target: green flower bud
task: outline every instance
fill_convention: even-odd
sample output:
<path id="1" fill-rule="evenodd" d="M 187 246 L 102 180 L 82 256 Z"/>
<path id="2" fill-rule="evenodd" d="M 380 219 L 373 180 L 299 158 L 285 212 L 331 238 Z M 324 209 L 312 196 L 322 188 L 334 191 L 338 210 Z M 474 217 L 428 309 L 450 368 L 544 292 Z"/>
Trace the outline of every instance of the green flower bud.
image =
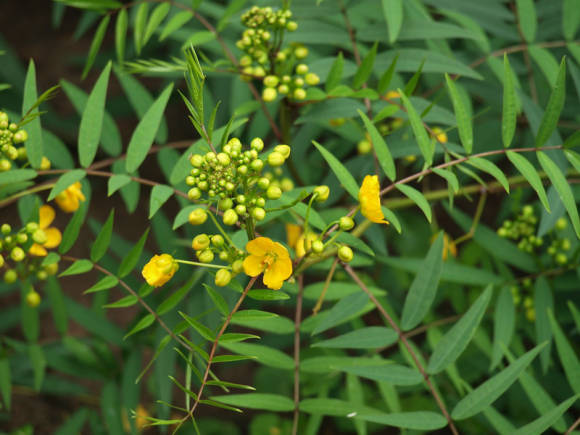
<path id="1" fill-rule="evenodd" d="M 228 209 L 230 210 L 225 211 L 223 215 L 223 223 L 226 225 L 234 225 L 236 224 L 238 220 L 238 216 L 236 212 L 232 209 Z"/>
<path id="2" fill-rule="evenodd" d="M 188 217 L 189 223 L 192 225 L 200 225 L 204 223 L 207 219 L 207 214 L 206 210 L 201 208 L 196 208 L 198 209 L 195 209 L 191 212 L 190 213 Z"/>
<path id="3" fill-rule="evenodd" d="M 18 125 L 15 123 L 10 123 L 8 128 L 11 132 L 15 133 L 18 129 Z"/>
<path id="4" fill-rule="evenodd" d="M 277 86 L 279 82 L 279 78 L 277 76 L 273 75 L 269 75 L 264 78 L 263 82 L 266 87 L 273 88 Z"/>
<path id="5" fill-rule="evenodd" d="M 296 66 L 296 73 L 300 75 L 303 75 L 307 73 L 309 68 L 308 67 L 306 64 L 300 64 Z"/>
<path id="6" fill-rule="evenodd" d="M 290 155 L 291 151 L 291 147 L 287 145 L 283 144 L 281 144 L 274 147 L 274 151 L 277 152 L 279 152 L 286 160 Z"/>
<path id="7" fill-rule="evenodd" d="M 1 254 L 0 257 L 0 268 L 2 268 L 4 266 L 5 262 L 4 258 Z"/>
<path id="8" fill-rule="evenodd" d="M 222 247 L 224 245 L 225 241 L 222 235 L 217 234 L 212 236 L 211 237 L 211 242 L 214 246 L 218 247 Z"/>
<path id="9" fill-rule="evenodd" d="M 344 231 L 348 231 L 352 229 L 355 225 L 354 221 L 351 217 L 347 216 L 344 216 L 340 218 L 339 223 L 339 228 Z"/>
<path id="10" fill-rule="evenodd" d="M 221 287 L 228 285 L 232 278 L 231 272 L 228 270 L 224 268 L 225 269 L 219 269 L 216 274 L 215 279 L 215 285 Z"/>
<path id="11" fill-rule="evenodd" d="M 41 301 L 41 297 L 40 296 L 36 291 L 32 290 L 26 294 L 26 303 L 29 307 L 34 308 L 35 308 L 39 305 Z"/>
<path id="12" fill-rule="evenodd" d="M 229 198 L 223 198 L 225 199 L 221 199 L 218 203 L 218 209 L 223 211 L 231 209 L 233 206 L 233 201 Z"/>
<path id="13" fill-rule="evenodd" d="M 26 131 L 24 130 L 20 130 L 16 132 L 13 137 L 13 142 L 14 144 L 18 144 L 24 142 L 28 139 L 28 135 Z"/>
<path id="14" fill-rule="evenodd" d="M 195 154 L 191 156 L 190 160 L 190 164 L 194 167 L 198 168 L 202 166 L 204 162 L 204 157 L 199 154 Z"/>
<path id="15" fill-rule="evenodd" d="M 340 260 L 346 263 L 350 262 L 353 258 L 354 256 L 353 252 L 351 248 L 345 245 L 342 245 L 338 250 L 338 256 Z"/>
<path id="16" fill-rule="evenodd" d="M 198 182 L 198 188 L 202 191 L 208 191 L 209 187 L 209 183 L 207 181 L 203 180 Z M 214 195 L 209 195 L 212 196 Z"/>
<path id="17" fill-rule="evenodd" d="M 277 96 L 277 92 L 276 89 L 267 87 L 263 89 L 262 96 L 263 101 L 267 102 L 271 102 L 275 100 Z"/>
<path id="18" fill-rule="evenodd" d="M 24 251 L 21 247 L 17 246 L 15 247 L 14 247 L 10 253 L 10 257 L 13 261 L 18 262 L 19 262 L 25 259 L 26 255 Z"/>
<path id="19" fill-rule="evenodd" d="M 315 86 L 315 85 L 319 84 L 320 80 L 319 76 L 317 74 L 313 73 L 307 73 L 304 79 L 306 83 L 311 86 Z"/>
<path id="20" fill-rule="evenodd" d="M 12 165 L 10 161 L 6 159 L 0 159 L 0 172 L 5 172 L 10 170 L 12 166 Z"/>
<path id="21" fill-rule="evenodd" d="M 192 241 L 192 248 L 197 251 L 202 250 L 203 250 L 209 247 L 210 242 L 210 238 L 205 234 L 200 234 L 196 236 L 195 236 Z"/>
<path id="22" fill-rule="evenodd" d="M 18 278 L 17 272 L 15 270 L 11 269 L 10 269 L 6 271 L 4 275 L 4 279 L 5 283 L 10 284 L 15 282 Z"/>
<path id="23" fill-rule="evenodd" d="M 286 29 L 291 32 L 295 31 L 298 27 L 298 24 L 294 21 L 289 21 L 286 25 Z"/>
<path id="24" fill-rule="evenodd" d="M 555 257 L 556 264 L 557 263 L 561 265 L 565 265 L 568 261 L 566 254 L 562 253 L 558 253 Z"/>
<path id="25" fill-rule="evenodd" d="M 295 87 L 300 88 L 302 88 L 304 85 L 304 79 L 300 78 L 296 78 L 295 77 L 294 82 Z"/>
<path id="26" fill-rule="evenodd" d="M 302 46 L 303 47 L 297 47 L 294 52 L 295 57 L 299 59 L 302 59 L 308 56 L 308 50 L 307 48 Z"/>
<path id="27" fill-rule="evenodd" d="M 280 185 L 281 189 L 285 192 L 292 190 L 294 188 L 294 184 L 292 180 L 288 178 L 285 178 L 281 180 Z"/>
<path id="28" fill-rule="evenodd" d="M 304 100 L 306 97 L 306 92 L 304 89 L 298 88 L 299 89 L 295 89 L 293 93 L 293 98 L 297 100 Z"/>
<path id="29" fill-rule="evenodd" d="M 50 276 L 55 275 L 58 271 L 58 263 L 52 263 L 52 264 L 45 266 L 44 269 L 47 273 Z"/>
<path id="30" fill-rule="evenodd" d="M 562 250 L 566 251 L 570 250 L 571 246 L 570 240 L 566 238 L 563 238 L 561 242 L 561 246 Z"/>
<path id="31" fill-rule="evenodd" d="M 218 256 L 220 260 L 225 262 L 228 261 L 229 257 L 229 255 L 227 251 L 221 251 Z"/>
<path id="32" fill-rule="evenodd" d="M 285 160 L 284 155 L 277 151 L 272 151 L 268 156 L 268 164 L 273 167 L 277 167 L 283 165 Z"/>
<path id="33" fill-rule="evenodd" d="M 222 152 L 217 154 L 217 160 L 220 165 L 225 167 L 226 166 L 230 164 L 230 158 L 227 154 Z"/>
<path id="34" fill-rule="evenodd" d="M 268 189 L 268 188 L 270 185 L 270 181 L 268 178 L 264 177 L 263 177 L 259 179 L 257 183 L 260 188 L 264 190 Z"/>
<path id="35" fill-rule="evenodd" d="M 311 245 L 311 249 L 313 253 L 318 254 L 322 253 L 324 249 L 324 243 L 320 240 L 314 240 Z"/>
<path id="36" fill-rule="evenodd" d="M 18 159 L 22 160 L 26 160 L 27 158 L 27 154 L 26 149 L 25 147 L 21 147 L 19 148 L 18 149 Z"/>
<path id="37" fill-rule="evenodd" d="M 263 169 L 264 163 L 261 159 L 256 159 L 254 160 L 253 160 L 250 166 L 251 166 L 252 170 L 256 171 L 254 172 L 259 172 Z"/>
<path id="38" fill-rule="evenodd" d="M 251 213 L 252 217 L 258 221 L 260 221 L 264 219 L 266 215 L 266 213 L 264 209 L 260 207 L 255 207 L 257 208 L 252 209 Z"/>
<path id="39" fill-rule="evenodd" d="M 194 177 L 192 176 L 187 176 L 185 180 L 185 181 L 188 186 L 191 186 L 195 185 L 196 181 Z"/>
<path id="40" fill-rule="evenodd" d="M 243 215 L 245 214 L 247 210 L 245 205 L 241 204 L 238 204 L 234 209 L 237 214 L 239 215 Z"/>
<path id="41" fill-rule="evenodd" d="M 281 85 L 277 87 L 278 91 L 278 92 L 283 95 L 285 95 L 289 93 L 289 89 L 288 85 L 284 84 Z"/>
<path id="42" fill-rule="evenodd" d="M 259 78 L 263 77 L 267 74 L 263 67 L 259 66 L 254 68 L 254 75 Z M 259 56 L 258 62 L 263 64 L 267 60 L 267 56 L 264 52 L 263 54 Z"/>
<path id="43" fill-rule="evenodd" d="M 556 221 L 556 222 L 555 226 L 557 230 L 564 230 L 567 226 L 567 222 L 566 218 L 562 217 Z"/>
<path id="44" fill-rule="evenodd" d="M 39 244 L 42 245 L 46 243 L 47 241 L 47 237 L 46 232 L 39 228 L 37 229 L 36 229 L 32 235 L 32 238 L 34 242 Z"/>
<path id="45" fill-rule="evenodd" d="M 257 151 L 260 152 L 264 147 L 264 143 L 262 139 L 258 137 L 256 137 L 251 141 L 250 145 L 252 149 Z"/>
<path id="46" fill-rule="evenodd" d="M 326 185 L 322 185 L 315 187 L 312 193 L 316 195 L 315 200 L 317 202 L 323 202 L 327 200 L 329 196 L 330 191 L 328 186 Z"/>
<path id="47" fill-rule="evenodd" d="M 533 215 L 534 211 L 532 206 L 531 205 L 527 205 L 523 207 L 522 212 L 525 217 Z"/>
<path id="48" fill-rule="evenodd" d="M 259 207 L 264 207 L 266 203 L 265 199 L 263 197 L 259 197 L 255 199 L 255 205 L 257 205 Z"/>
<path id="49" fill-rule="evenodd" d="M 232 268 L 233 272 L 237 274 L 242 272 L 243 270 L 243 261 L 241 260 L 237 260 L 232 263 Z"/>
<path id="50" fill-rule="evenodd" d="M 269 199 L 274 200 L 279 199 L 282 195 L 282 190 L 277 186 L 270 186 L 267 190 L 266 194 L 268 198 Z"/>
<path id="51" fill-rule="evenodd" d="M 499 236 L 504 238 L 507 237 L 508 233 L 508 231 L 503 227 L 502 227 L 497 230 L 497 233 Z"/>
<path id="52" fill-rule="evenodd" d="M 16 240 L 18 244 L 23 244 L 27 242 L 28 240 L 28 235 L 24 233 L 18 233 L 16 236 Z"/>
<path id="53" fill-rule="evenodd" d="M 27 233 L 34 233 L 39 227 L 38 223 L 34 222 L 31 222 L 27 223 L 25 228 Z"/>
<path id="54" fill-rule="evenodd" d="M 200 189 L 196 187 L 192 187 L 188 192 L 188 198 L 191 200 L 195 200 L 199 199 L 202 195 L 202 193 Z"/>
<path id="55" fill-rule="evenodd" d="M 48 277 L 47 271 L 41 270 L 36 273 L 36 275 L 37 279 L 42 280 L 46 280 Z"/>
<path id="56" fill-rule="evenodd" d="M 239 62 L 240 64 L 240 66 L 245 67 L 251 65 L 252 61 L 250 57 L 248 56 L 245 56 L 241 57 Z"/>
<path id="57" fill-rule="evenodd" d="M 198 251 L 198 258 L 201 263 L 211 263 L 214 259 L 214 254 L 210 249 L 206 249 L 202 251 Z"/>

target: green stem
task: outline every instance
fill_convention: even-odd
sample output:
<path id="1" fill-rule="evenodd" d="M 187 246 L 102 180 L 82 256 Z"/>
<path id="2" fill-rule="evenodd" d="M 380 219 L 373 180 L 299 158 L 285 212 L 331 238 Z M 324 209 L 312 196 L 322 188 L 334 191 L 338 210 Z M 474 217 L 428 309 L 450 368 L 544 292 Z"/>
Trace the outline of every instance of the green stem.
<path id="1" fill-rule="evenodd" d="M 185 264 L 203 267 L 221 269 L 231 269 L 231 267 L 229 266 L 225 266 L 212 264 L 196 262 L 192 261 L 176 259 L 174 259 L 175 262 Z"/>
<path id="2" fill-rule="evenodd" d="M 232 241 L 217 220 L 213 213 L 208 209 L 207 212 L 210 217 L 219 231 L 227 242 L 231 245 L 229 246 L 235 247 L 234 243 Z"/>

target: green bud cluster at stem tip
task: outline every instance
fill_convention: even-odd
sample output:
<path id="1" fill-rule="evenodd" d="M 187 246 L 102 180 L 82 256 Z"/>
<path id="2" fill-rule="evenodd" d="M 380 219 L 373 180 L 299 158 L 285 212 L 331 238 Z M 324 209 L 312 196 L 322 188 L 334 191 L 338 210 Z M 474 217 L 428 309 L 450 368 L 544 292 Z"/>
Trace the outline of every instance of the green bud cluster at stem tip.
<path id="1" fill-rule="evenodd" d="M 290 146 L 283 144 L 275 146 L 272 152 L 266 155 L 261 155 L 265 145 L 261 138 L 254 138 L 251 142 L 249 147 L 244 148 L 242 144 L 238 138 L 232 138 L 223 146 L 223 150 L 219 153 L 209 152 L 203 155 L 194 153 L 190 158 L 191 170 L 185 181 L 191 187 L 187 196 L 192 200 L 216 205 L 218 210 L 223 213 L 222 220 L 225 225 L 234 225 L 251 217 L 258 221 L 264 219 L 266 215 L 265 209 L 266 199 L 279 199 L 284 191 L 290 190 L 294 187 L 292 182 L 288 179 L 276 180 L 271 172 L 263 173 L 266 164 L 273 168 L 275 173 L 281 175 L 281 167 L 292 152 Z M 192 211 L 189 216 L 189 222 L 193 225 L 202 225 L 206 220 L 208 215 L 204 209 L 199 208 Z"/>
<path id="2" fill-rule="evenodd" d="M 5 172 L 10 170 L 16 165 L 17 167 L 24 166 L 28 163 L 26 149 L 24 144 L 28 139 L 28 134 L 25 130 L 20 128 L 17 124 L 10 121 L 7 113 L 0 111 L 0 172 Z M 41 163 L 41 169 L 45 170 L 51 167 L 50 161 L 44 156 Z"/>
<path id="3" fill-rule="evenodd" d="M 29 253 L 31 246 L 35 243 L 41 245 L 47 242 L 47 235 L 39 226 L 37 222 L 29 222 L 20 229 L 16 230 L 9 224 L 5 223 L 0 226 L 0 273 L 6 283 L 10 284 L 15 282 L 20 279 L 25 279 L 34 277 L 40 280 L 45 280 L 48 276 L 55 275 L 58 270 L 58 262 L 52 263 L 47 265 L 43 265 L 44 257 L 35 256 Z"/>

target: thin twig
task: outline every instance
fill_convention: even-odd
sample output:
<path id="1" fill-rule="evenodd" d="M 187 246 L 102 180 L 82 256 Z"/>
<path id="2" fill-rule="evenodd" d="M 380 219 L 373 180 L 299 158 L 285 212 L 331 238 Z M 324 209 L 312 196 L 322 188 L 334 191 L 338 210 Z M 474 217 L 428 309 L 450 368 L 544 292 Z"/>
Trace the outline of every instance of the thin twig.
<path id="1" fill-rule="evenodd" d="M 324 298 L 329 286 L 334 274 L 337 265 L 339 260 L 337 256 L 333 262 L 326 278 L 325 283 L 319 298 L 315 306 L 312 311 L 314 316 L 318 313 L 321 308 Z"/>
<path id="2" fill-rule="evenodd" d="M 567 435 L 571 434 L 574 429 L 580 425 L 580 416 L 567 430 L 565 433 L 565 435 Z"/>
<path id="3" fill-rule="evenodd" d="M 447 421 L 451 431 L 454 435 L 458 435 L 458 432 L 441 398 L 435 389 L 429 377 L 403 332 L 372 293 L 360 279 L 350 265 L 342 263 L 344 269 L 368 296 L 384 318 L 398 335 L 399 339 L 408 352 L 425 381 L 430 391 L 441 411 Z"/>
<path id="4" fill-rule="evenodd" d="M 294 405 L 293 420 L 292 435 L 297 435 L 299 416 L 300 388 L 300 330 L 302 314 L 303 294 L 304 289 L 303 274 L 298 276 L 298 290 L 296 307 L 295 318 L 294 350 Z"/>

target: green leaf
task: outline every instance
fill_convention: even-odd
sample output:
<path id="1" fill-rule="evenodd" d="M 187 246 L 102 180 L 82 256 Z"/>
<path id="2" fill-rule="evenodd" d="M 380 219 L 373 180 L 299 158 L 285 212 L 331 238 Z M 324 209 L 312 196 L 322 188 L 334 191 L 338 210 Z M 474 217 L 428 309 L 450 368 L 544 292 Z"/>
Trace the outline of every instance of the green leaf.
<path id="1" fill-rule="evenodd" d="M 290 334 L 294 332 L 294 323 L 289 319 L 285 317 L 273 317 L 269 318 L 240 318 L 236 319 L 232 318 L 232 324 L 267 332 L 273 334 Z"/>
<path id="2" fill-rule="evenodd" d="M 58 254 L 64 254 L 70 250 L 77 239 L 79 235 L 80 229 L 85 219 L 88 209 L 87 201 L 80 204 L 80 208 L 76 211 L 66 227 L 62 237 L 62 240 L 58 248 Z"/>
<path id="3" fill-rule="evenodd" d="M 267 366 L 283 370 L 294 370 L 294 362 L 292 358 L 279 350 L 268 346 L 251 343 L 224 343 L 220 342 L 220 346 L 235 353 L 254 357 L 257 362 Z"/>
<path id="4" fill-rule="evenodd" d="M 192 13 L 188 11 L 181 11 L 173 16 L 167 23 L 164 28 L 159 38 L 159 41 L 162 41 L 179 29 L 192 19 L 193 17 Z"/>
<path id="5" fill-rule="evenodd" d="M 137 243 L 133 247 L 129 252 L 123 259 L 119 268 L 118 273 L 118 277 L 122 278 L 130 273 L 137 264 L 140 258 L 143 248 L 148 236 L 149 228 L 148 228 L 141 237 Z"/>
<path id="6" fill-rule="evenodd" d="M 580 24 L 580 9 L 578 6 L 578 0 L 564 0 L 562 8 L 562 24 L 563 32 L 565 39 L 569 41 L 573 40 Z"/>
<path id="7" fill-rule="evenodd" d="M 431 208 L 427 200 L 423 194 L 418 190 L 412 187 L 405 184 L 397 184 L 394 186 L 417 205 L 425 215 L 428 221 L 431 222 L 432 216 Z"/>
<path id="8" fill-rule="evenodd" d="M 153 217 L 164 203 L 174 194 L 174 189 L 169 186 L 163 185 L 155 185 L 152 189 L 150 199 L 150 205 L 149 220 Z"/>
<path id="9" fill-rule="evenodd" d="M 509 195 L 509 182 L 502 171 L 495 164 L 490 161 L 483 158 L 475 157 L 473 158 L 469 158 L 466 162 L 480 170 L 485 172 L 493 176 L 498 181 L 506 191 Z"/>
<path id="10" fill-rule="evenodd" d="M 335 88 L 339 85 L 342 77 L 344 64 L 343 55 L 341 50 L 338 55 L 334 61 L 326 79 L 325 88 L 326 92 L 329 92 Z"/>
<path id="11" fill-rule="evenodd" d="M 385 141 L 375 126 L 361 110 L 357 110 L 362 119 L 369 134 L 380 165 L 383 170 L 389 179 L 393 182 L 396 178 L 396 173 L 394 161 L 387 145 Z"/>
<path id="12" fill-rule="evenodd" d="M 0 392 L 1 392 L 5 408 L 10 411 L 11 405 L 11 389 L 12 381 L 10 365 L 9 359 L 5 357 L 0 357 Z"/>
<path id="13" fill-rule="evenodd" d="M 526 41 L 529 43 L 533 42 L 535 39 L 537 27 L 537 19 L 535 7 L 533 0 L 516 0 L 517 12 L 518 17 L 519 27 Z"/>
<path id="14" fill-rule="evenodd" d="M 555 422 L 577 401 L 580 396 L 580 394 L 571 397 L 547 412 L 532 422 L 516 430 L 513 434 L 516 435 L 541 435 Z"/>
<path id="15" fill-rule="evenodd" d="M 342 299 L 334 305 L 320 321 L 312 332 L 313 335 L 323 332 L 343 322 L 345 318 L 348 318 L 362 310 L 365 307 L 369 300 L 368 296 L 364 292 L 360 291 L 360 292 L 352 294 Z"/>
<path id="16" fill-rule="evenodd" d="M 566 58 L 563 56 L 559 69 L 556 82 L 552 91 L 536 136 L 535 147 L 542 147 L 548 140 L 556 128 L 565 100 L 566 64 Z"/>
<path id="17" fill-rule="evenodd" d="M 502 120 L 502 138 L 504 147 L 509 147 L 513 139 L 516 127 L 517 107 L 517 103 L 513 78 L 513 73 L 506 53 L 504 55 L 504 70 L 503 93 Z"/>
<path id="18" fill-rule="evenodd" d="M 120 346 L 123 344 L 123 333 L 119 328 L 108 320 L 100 312 L 98 313 L 89 308 L 77 303 L 69 298 L 65 297 L 67 311 L 72 319 L 88 331 L 97 336 L 110 343 Z"/>
<path id="19" fill-rule="evenodd" d="M 432 164 L 435 148 L 430 139 L 419 115 L 406 95 L 399 89 L 398 90 L 408 115 L 411 126 L 418 145 L 425 160 L 426 166 L 431 166 Z"/>
<path id="20" fill-rule="evenodd" d="M 222 396 L 212 396 L 210 399 L 223 403 L 243 408 L 264 410 L 276 412 L 288 412 L 294 410 L 294 404 L 292 400 L 284 396 L 273 394 L 251 393 L 245 394 L 230 394 Z"/>
<path id="21" fill-rule="evenodd" d="M 65 190 L 73 184 L 83 179 L 86 175 L 86 171 L 81 169 L 77 169 L 69 172 L 64 173 L 57 181 L 51 191 L 48 197 L 48 201 L 52 201 L 57 195 Z"/>
<path id="22" fill-rule="evenodd" d="M 557 351 L 567 380 L 571 388 L 575 393 L 580 394 L 580 362 L 573 348 L 564 334 L 555 318 L 551 309 L 549 309 L 548 314 L 553 333 Z"/>
<path id="23" fill-rule="evenodd" d="M 10 171 L 2 172 L 0 174 L 0 187 L 8 184 L 17 183 L 35 178 L 37 175 L 36 171 L 31 169 L 11 169 Z"/>
<path id="24" fill-rule="evenodd" d="M 144 36 L 143 45 L 145 45 L 153 34 L 160 26 L 160 25 L 167 15 L 171 8 L 171 3 L 161 3 L 154 9 L 150 17 L 146 27 Z"/>
<path id="25" fill-rule="evenodd" d="M 398 338 L 397 334 L 393 329 L 384 327 L 372 326 L 363 328 L 329 339 L 312 344 L 311 347 L 333 348 L 346 349 L 374 349 L 388 346 L 396 342 Z"/>
<path id="26" fill-rule="evenodd" d="M 375 42 L 372 48 L 362 61 L 354 76 L 352 85 L 353 89 L 359 89 L 363 84 L 367 82 L 372 72 L 376 56 L 378 43 Z"/>
<path id="27" fill-rule="evenodd" d="M 110 15 L 106 14 L 101 21 L 96 31 L 91 44 L 87 58 L 85 66 L 82 73 L 82 79 L 85 79 L 93 64 L 102 44 L 110 19 Z"/>
<path id="28" fill-rule="evenodd" d="M 538 174 L 534 166 L 524 157 L 516 152 L 508 151 L 506 154 L 511 163 L 513 164 L 524 177 L 536 192 L 540 200 L 547 211 L 550 212 L 549 202 L 541 179 Z"/>
<path id="29" fill-rule="evenodd" d="M 544 276 L 539 276 L 534 283 L 534 306 L 536 317 L 535 322 L 536 343 L 541 343 L 546 342 L 548 343 L 542 351 L 539 356 L 543 372 L 547 374 L 551 358 L 552 328 L 551 330 L 550 321 L 548 315 L 548 311 L 553 310 L 554 304 L 553 293 L 548 282 Z"/>
<path id="30" fill-rule="evenodd" d="M 430 374 L 436 374 L 442 371 L 459 358 L 473 337 L 484 315 L 491 298 L 493 292 L 491 286 L 488 286 L 462 317 L 440 340 L 437 344 L 429 360 L 427 371 Z"/>
<path id="31" fill-rule="evenodd" d="M 257 289 L 255 290 L 250 290 L 247 296 L 252 299 L 257 300 L 267 301 L 280 300 L 287 300 L 291 297 L 286 293 L 279 290 L 274 292 L 268 289 Z"/>
<path id="32" fill-rule="evenodd" d="M 473 129 L 472 120 L 469 113 L 466 109 L 455 83 L 446 72 L 445 77 L 454 109 L 458 130 L 461 142 L 467 154 L 471 154 L 473 147 Z"/>
<path id="33" fill-rule="evenodd" d="M 572 301 L 568 301 L 567 304 L 572 314 L 577 329 L 580 330 L 580 312 L 576 307 Z"/>
<path id="34" fill-rule="evenodd" d="M 440 232 L 430 248 L 421 268 L 412 283 L 404 303 L 401 326 L 405 330 L 410 330 L 419 324 L 423 319 L 429 310 L 435 298 L 441 274 L 443 263 L 442 255 L 443 247 L 443 233 Z"/>
<path id="35" fill-rule="evenodd" d="M 385 72 L 381 77 L 378 84 L 377 89 L 378 94 L 384 94 L 387 90 L 390 84 L 399 58 L 398 52 L 393 59 L 387 70 Z M 377 122 L 377 119 L 374 120 Z"/>
<path id="36" fill-rule="evenodd" d="M 401 30 L 403 22 L 403 0 L 382 0 L 383 11 L 384 17 L 387 23 L 388 27 L 389 43 L 393 45 L 396 41 Z"/>
<path id="37" fill-rule="evenodd" d="M 82 166 L 86 168 L 91 165 L 95 157 L 101 137 L 105 109 L 105 105 L 107 90 L 111 68 L 111 63 L 109 62 L 99 77 L 90 94 L 83 112 L 79 126 L 78 145 L 79 160 Z"/>
<path id="38" fill-rule="evenodd" d="M 103 257 L 107 250 L 109 246 L 111 239 L 113 229 L 114 215 L 114 209 L 112 209 L 107 220 L 103 226 L 91 248 L 90 259 L 95 263 L 99 261 Z"/>
<path id="39" fill-rule="evenodd" d="M 569 215 L 576 233 L 579 238 L 580 236 L 580 220 L 571 188 L 564 175 L 556 164 L 542 151 L 537 152 L 538 159 L 542 167 L 547 174 L 557 192 Z"/>
<path id="40" fill-rule="evenodd" d="M 519 376 L 537 355 L 545 343 L 535 347 L 519 358 L 502 371 L 491 378 L 469 393 L 459 401 L 452 411 L 451 416 L 454 420 L 462 420 L 475 415 L 483 411 L 498 398 L 517 380 Z"/>
<path id="41" fill-rule="evenodd" d="M 502 358 L 503 354 L 503 348 L 509 348 L 515 328 L 515 307 L 512 294 L 508 286 L 501 289 L 495 308 L 494 315 L 494 335 L 490 369 L 491 371 L 498 365 Z"/>
<path id="42" fill-rule="evenodd" d="M 33 369 L 34 379 L 34 388 L 36 391 L 40 391 L 44 378 L 46 366 L 46 359 L 43 351 L 41 347 L 37 344 L 28 344 L 28 352 L 31 363 Z"/>
<path id="43" fill-rule="evenodd" d="M 161 316 L 172 310 L 174 308 L 184 299 L 204 273 L 202 270 L 193 274 L 191 278 L 181 287 L 170 296 L 165 299 L 157 308 L 157 314 Z"/>
<path id="44" fill-rule="evenodd" d="M 336 176 L 340 183 L 353 198 L 358 201 L 358 195 L 359 187 L 353 176 L 335 156 L 324 148 L 324 147 L 315 141 L 312 142 L 322 155 Z"/>
<path id="45" fill-rule="evenodd" d="M 147 111 L 139 123 L 134 131 L 127 149 L 126 168 L 129 173 L 135 171 L 143 162 L 154 140 L 162 120 L 164 111 L 167 104 L 173 88 L 173 84 L 169 84 L 164 90 Z"/>
<path id="46" fill-rule="evenodd" d="M 187 323 L 191 327 L 201 336 L 206 340 L 212 342 L 215 340 L 215 335 L 213 331 L 209 328 L 200 322 L 184 313 L 180 311 L 179 314 Z M 226 360 L 221 360 L 224 361 Z"/>
<path id="47" fill-rule="evenodd" d="M 66 335 L 68 327 L 68 320 L 64 298 L 63 293 L 58 281 L 55 277 L 49 277 L 45 289 L 48 295 L 51 306 L 53 320 L 58 331 L 62 335 Z"/>
<path id="48" fill-rule="evenodd" d="M 94 264 L 90 260 L 84 259 L 79 259 L 81 260 L 76 260 L 73 264 L 64 271 L 59 274 L 59 277 L 82 274 L 92 270 Z"/>
<path id="49" fill-rule="evenodd" d="M 403 91 L 405 95 L 411 96 L 414 92 L 417 86 L 422 75 L 423 67 L 424 67 L 425 59 L 423 59 L 417 70 L 405 85 Z"/>
<path id="50" fill-rule="evenodd" d="M 454 193 L 457 193 L 459 189 L 459 182 L 457 177 L 451 170 L 445 169 L 433 168 L 433 172 L 438 175 L 445 179 L 450 187 Z"/>
<path id="51" fill-rule="evenodd" d="M 194 210 L 198 208 L 203 208 L 202 206 L 198 205 L 189 205 L 179 211 L 175 218 L 172 229 L 174 230 L 182 226 L 183 225 L 188 222 L 188 218 L 190 213 Z"/>
<path id="52" fill-rule="evenodd" d="M 423 376 L 415 369 L 396 364 L 382 364 L 384 365 L 370 366 L 355 366 L 335 367 L 339 370 L 359 376 L 373 381 L 388 382 L 394 385 L 407 386 L 420 384 L 423 380 Z"/>
<path id="53" fill-rule="evenodd" d="M 139 55 L 144 44 L 144 40 L 145 30 L 147 19 L 149 3 L 142 3 L 137 10 L 134 27 L 134 38 L 137 55 Z"/>
<path id="54" fill-rule="evenodd" d="M 532 58 L 536 63 L 539 67 L 544 76 L 551 87 L 555 87 L 556 83 L 556 78 L 558 75 L 558 63 L 555 57 L 551 51 L 538 45 L 528 45 L 528 51 Z"/>
<path id="55" fill-rule="evenodd" d="M 115 32 L 115 44 L 117 59 L 119 64 L 123 63 L 125 55 L 126 42 L 128 22 L 128 16 L 126 8 L 122 8 L 119 12 L 117 16 Z"/>
<path id="56" fill-rule="evenodd" d="M 109 289 L 115 287 L 119 282 L 119 280 L 116 276 L 108 275 L 100 279 L 97 283 L 96 283 L 84 292 L 83 294 L 87 294 L 101 291 Z"/>
<path id="57" fill-rule="evenodd" d="M 410 412 L 391 413 L 387 414 L 383 413 L 368 414 L 364 412 L 358 414 L 353 418 L 379 424 L 421 431 L 432 431 L 443 428 L 447 425 L 447 421 L 443 415 L 429 411 L 414 411 Z"/>
<path id="58" fill-rule="evenodd" d="M 114 174 L 108 181 L 108 196 L 112 195 L 118 190 L 125 186 L 131 182 L 131 177 L 125 174 Z"/>
<path id="59" fill-rule="evenodd" d="M 397 217 L 394 212 L 393 212 L 385 206 L 381 206 L 381 209 L 387 221 L 391 223 L 398 233 L 401 234 L 402 232 L 402 228 L 400 223 Z"/>
<path id="60" fill-rule="evenodd" d="M 28 138 L 25 143 L 25 147 L 27 154 L 28 160 L 33 168 L 39 168 L 43 157 L 43 144 L 42 129 L 40 120 L 40 116 L 37 116 L 27 125 L 26 130 L 28 134 Z M 35 65 L 33 60 L 30 60 L 24 83 L 22 113 L 23 118 L 34 105 L 38 100 Z M 31 113 L 38 114 L 38 109 L 34 109 Z"/>
<path id="61" fill-rule="evenodd" d="M 151 314 L 147 314 L 147 315 L 140 319 L 135 325 L 124 337 L 124 339 L 125 339 L 132 335 L 145 329 L 152 325 L 155 321 L 155 317 Z"/>

